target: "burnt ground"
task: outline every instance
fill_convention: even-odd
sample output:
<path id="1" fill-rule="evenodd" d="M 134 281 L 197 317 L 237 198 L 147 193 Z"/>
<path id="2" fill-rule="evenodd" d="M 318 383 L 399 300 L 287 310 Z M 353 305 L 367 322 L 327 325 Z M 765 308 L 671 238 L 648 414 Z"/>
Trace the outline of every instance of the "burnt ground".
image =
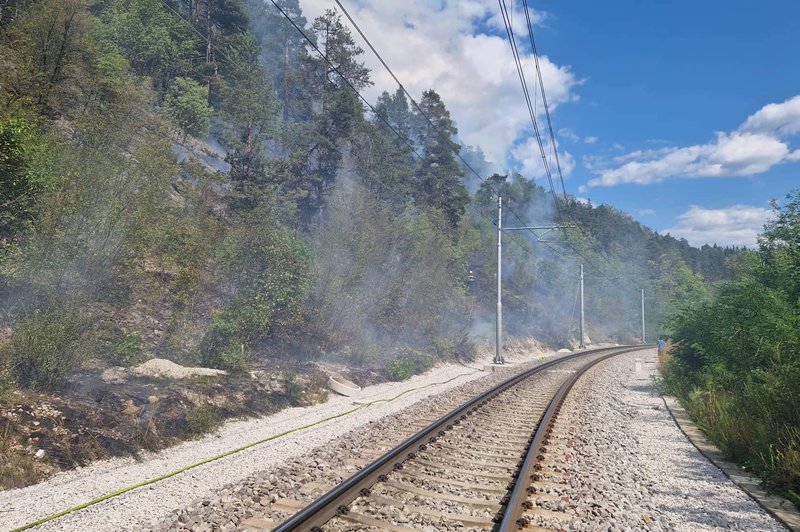
<path id="1" fill-rule="evenodd" d="M 155 451 L 215 430 L 226 419 L 268 415 L 288 406 L 310 404 L 325 400 L 325 377 L 312 365 L 268 371 L 256 371 L 249 375 L 204 377 L 176 380 L 169 380 L 145 377 L 130 377 L 121 382 L 110 383 L 102 381 L 99 371 L 90 371 L 75 377 L 63 390 L 46 394 L 15 390 L 7 393 L 0 401 L 0 490 L 33 484 L 57 472 L 85 465 L 94 460 L 122 456 L 137 456 L 144 450 Z"/>

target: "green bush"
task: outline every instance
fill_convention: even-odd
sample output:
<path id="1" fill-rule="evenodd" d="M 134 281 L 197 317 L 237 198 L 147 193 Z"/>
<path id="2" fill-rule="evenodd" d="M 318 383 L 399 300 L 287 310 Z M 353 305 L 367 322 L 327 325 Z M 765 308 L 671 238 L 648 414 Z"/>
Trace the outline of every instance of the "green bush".
<path id="1" fill-rule="evenodd" d="M 304 396 L 304 388 L 302 384 L 298 382 L 296 372 L 288 371 L 283 373 L 283 384 L 285 392 L 288 397 L 293 404 L 299 404 L 302 400 Z"/>
<path id="2" fill-rule="evenodd" d="M 54 304 L 41 310 L 37 310 L 29 317 L 18 322 L 10 343 L 8 356 L 10 363 L 10 372 L 18 385 L 34 389 L 51 389 L 59 386 L 80 367 L 87 356 L 91 347 L 90 324 L 79 309 L 72 306 Z"/>
<path id="3" fill-rule="evenodd" d="M 175 79 L 165 97 L 164 106 L 166 113 L 175 124 L 181 129 L 185 136 L 201 137 L 207 134 L 211 128 L 209 120 L 212 110 L 208 103 L 208 90 L 191 79 L 179 77 Z"/>
<path id="4" fill-rule="evenodd" d="M 390 380 L 397 381 L 401 381 L 406 380 L 417 374 L 419 374 L 432 368 L 435 362 L 434 357 L 419 353 L 406 353 L 398 358 L 388 361 L 384 367 L 384 372 Z"/>
<path id="5" fill-rule="evenodd" d="M 204 404 L 205 405 L 196 406 L 186 414 L 186 419 L 189 429 L 193 435 L 198 436 L 208 433 L 216 429 L 221 423 L 220 419 L 212 405 Z"/>
<path id="6" fill-rule="evenodd" d="M 0 121 L 0 205 L 4 206 L 0 210 L 0 247 L 8 239 L 12 238 L 27 227 L 34 218 L 37 198 L 44 186 L 43 181 L 30 166 L 32 155 L 37 149 L 37 133 L 33 124 L 21 118 Z"/>
<path id="7" fill-rule="evenodd" d="M 210 366 L 235 371 L 243 371 L 247 366 L 251 347 L 278 334 L 296 331 L 305 321 L 305 305 L 310 285 L 310 254 L 301 240 L 290 231 L 273 220 L 269 213 L 260 211 L 247 218 L 247 224 L 232 230 L 219 253 L 221 283 L 233 295 L 219 314 L 212 319 L 200 345 L 203 363 Z"/>
<path id="8" fill-rule="evenodd" d="M 670 318 L 669 325 L 676 344 L 664 369 L 664 385 L 681 399 L 701 427 L 717 445 L 732 457 L 760 475 L 767 485 L 778 490 L 800 504 L 800 481 L 800 305 L 797 273 L 800 269 L 800 193 L 796 198 L 777 210 L 775 220 L 768 225 L 761 239 L 760 251 L 740 279 L 720 286 L 716 299 L 682 311 Z"/>
<path id="9" fill-rule="evenodd" d="M 135 334 L 123 334 L 113 341 L 111 351 L 112 358 L 116 364 L 128 367 L 132 366 L 140 362 L 142 353 L 141 338 Z"/>

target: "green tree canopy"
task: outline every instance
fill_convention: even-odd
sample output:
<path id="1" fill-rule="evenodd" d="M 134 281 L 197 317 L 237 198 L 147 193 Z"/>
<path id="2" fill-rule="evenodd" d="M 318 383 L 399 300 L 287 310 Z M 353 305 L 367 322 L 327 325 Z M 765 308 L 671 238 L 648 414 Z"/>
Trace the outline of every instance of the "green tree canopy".
<path id="1" fill-rule="evenodd" d="M 210 127 L 209 118 L 212 110 L 207 101 L 209 91 L 190 78 L 175 78 L 166 96 L 164 106 L 166 113 L 175 124 L 184 134 L 184 138 L 188 135 L 195 137 L 200 137 L 208 134 Z"/>

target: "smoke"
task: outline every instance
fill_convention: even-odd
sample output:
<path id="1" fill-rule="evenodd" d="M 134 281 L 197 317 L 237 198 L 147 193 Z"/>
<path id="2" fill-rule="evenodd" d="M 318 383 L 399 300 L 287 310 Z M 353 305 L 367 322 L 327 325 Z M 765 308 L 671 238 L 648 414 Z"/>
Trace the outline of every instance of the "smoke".
<path id="1" fill-rule="evenodd" d="M 471 304 L 462 289 L 465 275 L 454 269 L 452 258 L 454 242 L 441 227 L 442 220 L 408 205 L 398 206 L 381 201 L 353 176 L 344 176 L 329 198 L 319 223 L 310 238 L 315 261 L 314 305 L 319 310 L 320 324 L 330 338 L 329 353 L 341 353 L 349 348 L 354 358 L 384 359 L 404 349 L 427 350 L 436 345 L 454 345 L 466 331 Z"/>

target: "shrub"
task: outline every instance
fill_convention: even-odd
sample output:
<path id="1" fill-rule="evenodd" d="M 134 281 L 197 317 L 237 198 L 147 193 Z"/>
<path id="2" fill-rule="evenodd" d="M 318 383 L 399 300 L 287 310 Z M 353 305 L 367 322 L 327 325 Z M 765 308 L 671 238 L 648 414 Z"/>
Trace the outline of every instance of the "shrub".
<path id="1" fill-rule="evenodd" d="M 302 401 L 304 394 L 304 388 L 302 384 L 298 382 L 296 373 L 289 371 L 283 373 L 283 384 L 285 392 L 287 396 L 293 404 L 298 404 Z"/>
<path id="2" fill-rule="evenodd" d="M 421 373 L 428 370 L 433 367 L 435 360 L 432 356 L 419 353 L 410 353 L 402 354 L 399 358 L 388 361 L 384 368 L 386 374 L 392 381 L 401 381 L 406 380 L 417 374 Z"/>
<path id="3" fill-rule="evenodd" d="M 267 212 L 256 211 L 246 224 L 233 230 L 223 244 L 219 257 L 221 265 L 221 281 L 227 291 L 234 294 L 219 314 L 212 319 L 200 347 L 204 364 L 223 369 L 238 371 L 246 369 L 250 347 L 283 332 L 294 331 L 304 322 L 306 301 L 310 282 L 310 255 L 302 241 L 287 229 L 273 220 Z"/>
<path id="4" fill-rule="evenodd" d="M 0 456 L 0 489 L 11 489 L 24 487 L 33 484 L 39 479 L 36 470 L 35 461 L 32 457 L 18 453 L 20 452 L 13 452 Z"/>
<path id="5" fill-rule="evenodd" d="M 208 91 L 194 80 L 180 77 L 174 81 L 166 95 L 164 107 L 168 116 L 184 132 L 184 137 L 188 135 L 195 137 L 205 136 L 210 130 L 210 124 L 209 120 L 212 110 L 207 101 L 208 97 Z"/>
<path id="6" fill-rule="evenodd" d="M 800 195 L 777 213 L 777 219 L 767 224 L 757 261 L 738 280 L 720 286 L 715 300 L 681 311 L 670 319 L 669 325 L 677 342 L 664 362 L 665 386 L 686 404 L 688 410 L 712 441 L 732 457 L 761 476 L 766 485 L 782 492 L 797 503 L 800 490 L 800 339 L 800 309 L 797 295 L 798 237 L 800 233 Z"/>
<path id="7" fill-rule="evenodd" d="M 37 136 L 34 126 L 24 118 L 0 121 L 0 203 L 4 208 L 0 209 L 0 246 L 7 238 L 12 238 L 27 227 L 35 215 L 36 200 L 43 187 L 42 179 L 30 167 L 30 159 L 37 148 L 36 141 Z"/>
<path id="8" fill-rule="evenodd" d="M 208 433 L 216 429 L 221 423 L 221 422 L 213 406 L 208 404 L 196 406 L 187 414 L 186 419 L 189 429 L 193 435 L 198 436 Z"/>
<path id="9" fill-rule="evenodd" d="M 60 386 L 74 371 L 78 369 L 87 356 L 91 345 L 91 340 L 88 334 L 90 324 L 79 309 L 69 305 L 54 304 L 42 310 L 37 310 L 29 317 L 20 321 L 16 327 L 9 347 L 10 373 L 19 385 L 34 389 L 51 389 Z"/>
<path id="10" fill-rule="evenodd" d="M 141 344 L 141 338 L 135 334 L 124 334 L 115 339 L 112 344 L 111 355 L 115 363 L 128 367 L 136 364 L 140 362 L 142 349 Z"/>

